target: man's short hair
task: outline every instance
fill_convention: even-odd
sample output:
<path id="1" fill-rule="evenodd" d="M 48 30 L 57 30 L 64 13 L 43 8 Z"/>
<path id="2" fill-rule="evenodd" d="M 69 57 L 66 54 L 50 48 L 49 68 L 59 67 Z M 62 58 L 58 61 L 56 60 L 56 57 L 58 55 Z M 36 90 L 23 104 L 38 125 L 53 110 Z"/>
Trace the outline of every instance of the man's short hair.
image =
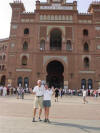
<path id="1" fill-rule="evenodd" d="M 41 82 L 41 80 L 38 80 L 37 83 Z"/>

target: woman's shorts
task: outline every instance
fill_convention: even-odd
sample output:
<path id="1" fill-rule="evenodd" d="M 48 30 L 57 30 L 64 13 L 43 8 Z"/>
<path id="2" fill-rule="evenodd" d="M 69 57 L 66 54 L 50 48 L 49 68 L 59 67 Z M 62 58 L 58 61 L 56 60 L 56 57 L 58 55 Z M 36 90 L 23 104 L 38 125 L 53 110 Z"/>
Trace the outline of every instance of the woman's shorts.
<path id="1" fill-rule="evenodd" d="M 51 101 L 49 100 L 44 100 L 43 102 L 43 106 L 46 107 L 51 107 Z"/>

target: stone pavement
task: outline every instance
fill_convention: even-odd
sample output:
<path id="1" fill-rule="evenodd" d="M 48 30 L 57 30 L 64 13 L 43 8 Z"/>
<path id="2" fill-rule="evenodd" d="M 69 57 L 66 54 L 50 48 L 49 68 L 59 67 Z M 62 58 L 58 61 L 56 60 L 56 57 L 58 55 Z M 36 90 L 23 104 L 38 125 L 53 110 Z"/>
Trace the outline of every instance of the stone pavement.
<path id="1" fill-rule="evenodd" d="M 50 113 L 50 118 L 51 122 L 50 124 L 42 122 L 38 122 L 32 123 L 32 112 L 33 106 L 34 96 L 30 95 L 25 95 L 25 99 L 24 100 L 20 99 L 16 99 L 16 97 L 14 96 L 0 97 L 0 133 L 52 133 L 50 132 L 55 133 L 53 132 L 60 133 L 100 133 L 100 97 L 96 99 L 92 97 L 88 97 L 89 104 L 83 104 L 82 101 L 82 97 L 72 96 L 65 96 L 61 99 L 62 98 L 59 98 L 59 102 L 54 102 L 54 96 L 52 99 L 52 105 Z M 43 111 L 42 115 L 42 119 L 44 119 L 44 118 Z"/>

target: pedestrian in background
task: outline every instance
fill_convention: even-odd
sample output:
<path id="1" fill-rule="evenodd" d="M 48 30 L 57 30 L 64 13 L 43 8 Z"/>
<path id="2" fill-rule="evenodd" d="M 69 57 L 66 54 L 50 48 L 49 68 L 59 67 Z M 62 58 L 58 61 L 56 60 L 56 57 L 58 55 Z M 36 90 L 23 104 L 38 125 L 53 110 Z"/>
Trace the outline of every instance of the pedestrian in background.
<path id="1" fill-rule="evenodd" d="M 89 102 L 86 100 L 87 94 L 87 90 L 85 88 L 83 91 L 83 100 L 84 104 Z"/>
<path id="2" fill-rule="evenodd" d="M 59 91 L 58 88 L 55 88 L 55 102 L 58 102 Z"/>

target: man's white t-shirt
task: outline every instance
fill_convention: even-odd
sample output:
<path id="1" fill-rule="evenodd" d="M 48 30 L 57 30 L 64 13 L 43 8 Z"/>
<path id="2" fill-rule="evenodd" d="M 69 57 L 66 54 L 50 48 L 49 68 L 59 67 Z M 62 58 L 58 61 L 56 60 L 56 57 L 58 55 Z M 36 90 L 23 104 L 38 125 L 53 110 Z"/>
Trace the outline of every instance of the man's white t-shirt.
<path id="1" fill-rule="evenodd" d="M 35 86 L 33 90 L 34 93 L 35 91 L 36 95 L 37 96 L 43 96 L 44 92 L 44 86 L 42 84 L 39 88 L 39 86 Z"/>
<path id="2" fill-rule="evenodd" d="M 85 90 L 83 90 L 83 97 L 86 97 L 87 95 L 87 91 Z"/>
<path id="3" fill-rule="evenodd" d="M 51 97 L 53 93 L 52 89 L 50 90 L 46 90 L 45 88 L 44 92 L 44 96 L 43 100 L 51 100 Z"/>

